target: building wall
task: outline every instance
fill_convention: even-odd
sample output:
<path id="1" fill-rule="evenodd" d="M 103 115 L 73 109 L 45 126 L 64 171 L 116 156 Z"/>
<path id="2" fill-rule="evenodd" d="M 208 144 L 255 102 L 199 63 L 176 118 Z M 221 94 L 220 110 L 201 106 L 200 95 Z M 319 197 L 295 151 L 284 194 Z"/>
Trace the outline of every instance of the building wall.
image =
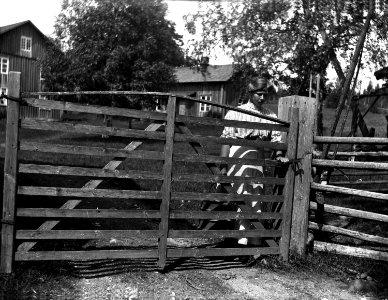
<path id="1" fill-rule="evenodd" d="M 36 59 L 40 58 L 43 56 L 45 49 L 45 41 L 41 34 L 30 24 L 27 23 L 19 27 L 9 31 L 1 35 L 0 44 L 0 53 L 18 55 L 20 55 L 21 40 L 21 36 L 26 36 L 32 38 L 32 54 L 31 58 Z"/>
<path id="2" fill-rule="evenodd" d="M 177 84 L 171 92 L 172 93 L 179 95 L 191 96 L 196 98 L 200 98 L 200 96 L 205 96 L 210 95 L 212 98 L 212 102 L 223 104 L 231 105 L 235 106 L 237 103 L 236 93 L 233 88 L 231 83 L 227 82 L 218 82 L 214 83 L 212 82 L 208 83 L 183 83 Z M 222 116 L 226 113 L 224 109 L 213 106 L 211 108 L 211 113 L 200 112 L 200 103 L 193 102 L 188 100 L 180 100 L 178 103 L 178 109 L 180 114 L 188 115 L 193 116 L 203 116 L 207 115 Z"/>
<path id="3" fill-rule="evenodd" d="M 32 25 L 28 23 L 2 34 L 0 40 L 0 57 L 6 57 L 9 61 L 9 71 L 14 71 L 21 72 L 21 92 L 25 92 L 40 91 L 40 65 L 39 60 L 44 54 L 46 40 Z M 31 57 L 26 57 L 21 51 L 21 36 L 32 37 L 31 52 Z"/>

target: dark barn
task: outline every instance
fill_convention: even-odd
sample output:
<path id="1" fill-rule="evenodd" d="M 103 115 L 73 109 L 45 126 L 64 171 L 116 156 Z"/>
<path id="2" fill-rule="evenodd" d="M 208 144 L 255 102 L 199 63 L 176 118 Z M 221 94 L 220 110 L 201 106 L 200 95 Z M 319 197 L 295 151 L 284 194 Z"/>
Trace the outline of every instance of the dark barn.
<path id="1" fill-rule="evenodd" d="M 8 75 L 10 71 L 14 71 L 21 72 L 21 92 L 34 92 L 41 91 L 42 87 L 42 83 L 40 61 L 44 54 L 48 39 L 30 20 L 18 23 L 0 27 L 0 56 L 1 70 L 0 84 L 1 92 L 7 94 L 8 88 Z M 6 105 L 5 101 L 2 105 Z"/>
<path id="2" fill-rule="evenodd" d="M 209 65 L 208 60 L 204 60 L 200 66 L 196 67 L 178 67 L 175 72 L 177 83 L 171 92 L 178 95 L 183 95 L 218 103 L 236 106 L 238 99 L 238 93 L 232 81 L 233 69 L 233 65 Z M 179 113 L 184 115 L 195 116 L 222 116 L 226 113 L 222 109 L 205 104 L 189 101 L 179 100 L 178 105 Z"/>

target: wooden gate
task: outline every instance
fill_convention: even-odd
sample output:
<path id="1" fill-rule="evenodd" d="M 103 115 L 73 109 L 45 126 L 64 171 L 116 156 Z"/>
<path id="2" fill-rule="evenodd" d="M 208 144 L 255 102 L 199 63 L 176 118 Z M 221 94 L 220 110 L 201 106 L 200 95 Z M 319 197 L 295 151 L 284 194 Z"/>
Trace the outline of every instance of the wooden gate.
<path id="1" fill-rule="evenodd" d="M 286 177 L 248 177 L 224 176 L 220 174 L 220 164 L 249 164 L 265 166 L 269 175 L 280 163 L 267 157 L 261 161 L 219 157 L 219 149 L 222 144 L 237 145 L 274 150 L 284 150 L 290 160 L 296 159 L 296 144 L 298 133 L 298 109 L 289 110 L 290 122 L 274 119 L 278 124 L 266 124 L 184 116 L 176 113 L 177 99 L 174 95 L 162 93 L 112 92 L 44 93 L 51 96 L 97 95 L 130 97 L 134 95 L 169 98 L 166 113 L 71 103 L 73 102 L 36 99 L 26 96 L 19 98 L 18 74 L 11 72 L 7 114 L 1 250 L 1 272 L 11 273 L 13 261 L 52 260 L 82 260 L 132 258 L 156 258 L 160 268 L 165 269 L 167 258 L 186 257 L 279 254 L 287 261 L 289 248 L 294 169 L 289 165 Z M 265 141 L 220 138 L 219 134 L 224 126 L 231 126 L 280 131 L 284 132 L 284 141 L 280 143 Z M 20 105 L 70 112 L 77 115 L 77 121 L 55 121 L 20 118 Z M 273 186 L 284 186 L 283 194 L 241 195 L 232 193 L 228 185 L 245 182 L 263 183 L 272 191 Z M 200 230 L 194 226 L 201 220 L 213 220 L 229 224 L 242 219 L 250 219 L 252 229 L 245 230 L 229 227 Z M 266 242 L 261 246 L 229 246 L 222 242 L 226 239 L 236 240 L 243 237 L 261 237 Z M 253 201 L 276 203 L 277 210 L 257 213 L 249 204 Z M 199 205 L 205 201 L 223 203 L 227 209 L 218 211 L 202 211 Z M 223 184 L 230 193 L 220 193 L 211 188 L 217 183 Z M 114 117 L 110 128 L 99 122 L 105 115 Z M 237 108 L 186 98 L 229 109 Z M 263 227 L 263 220 L 271 220 L 272 226 Z M 188 241 L 186 246 L 178 247 Z"/>

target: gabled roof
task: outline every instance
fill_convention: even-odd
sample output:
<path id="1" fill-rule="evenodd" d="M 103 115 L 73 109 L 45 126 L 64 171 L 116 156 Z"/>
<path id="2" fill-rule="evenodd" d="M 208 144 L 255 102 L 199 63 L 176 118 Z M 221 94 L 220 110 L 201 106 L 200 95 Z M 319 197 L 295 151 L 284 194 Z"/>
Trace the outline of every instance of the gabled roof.
<path id="1" fill-rule="evenodd" d="M 175 73 L 178 83 L 185 83 L 208 82 L 224 82 L 230 80 L 233 74 L 233 65 L 208 65 L 205 71 L 201 71 L 200 67 L 179 67 L 175 69 Z"/>
<path id="2" fill-rule="evenodd" d="M 42 37 L 47 38 L 30 20 L 26 20 L 26 21 L 19 22 L 17 23 L 4 26 L 0 27 L 0 35 L 4 34 L 5 33 L 13 30 L 17 28 L 26 24 L 29 24 L 34 27 L 34 28 Z"/>

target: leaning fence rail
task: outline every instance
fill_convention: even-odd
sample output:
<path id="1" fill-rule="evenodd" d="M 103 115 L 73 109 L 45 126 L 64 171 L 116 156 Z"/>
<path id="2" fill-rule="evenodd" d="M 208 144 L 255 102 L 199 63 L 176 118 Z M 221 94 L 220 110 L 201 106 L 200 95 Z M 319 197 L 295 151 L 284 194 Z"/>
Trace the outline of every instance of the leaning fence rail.
<path id="1" fill-rule="evenodd" d="M 355 157 L 359 160 L 363 158 L 373 158 L 380 159 L 380 161 L 348 161 L 328 159 L 312 159 L 312 166 L 323 169 L 350 170 L 346 175 L 344 171 L 336 172 L 336 176 L 342 175 L 346 177 L 348 181 L 342 181 L 334 180 L 327 183 L 311 183 L 312 190 L 328 193 L 347 195 L 372 199 L 379 201 L 384 201 L 388 200 L 388 194 L 381 192 L 372 191 L 380 184 L 385 185 L 385 189 L 380 188 L 380 190 L 387 190 L 388 180 L 380 178 L 378 180 L 370 178 L 364 182 L 361 178 L 356 182 L 348 182 L 350 178 L 359 178 L 363 176 L 371 177 L 376 176 L 380 177 L 387 175 L 388 163 L 381 160 L 387 157 L 385 151 L 377 151 L 359 152 L 339 152 L 338 154 L 346 158 Z M 327 213 L 362 219 L 388 223 L 388 216 L 384 214 L 332 205 L 320 202 L 310 202 L 310 209 L 320 214 Z M 310 221 L 308 228 L 316 232 L 323 232 L 342 235 L 363 241 L 388 246 L 388 238 L 348 229 Z M 346 246 L 338 244 L 319 242 L 315 242 L 317 250 L 321 250 L 337 251 L 338 253 L 383 260 L 388 261 L 388 253 L 383 251 Z M 331 144 L 365 144 L 379 146 L 384 146 L 388 145 L 388 138 L 346 137 L 338 137 L 316 136 L 313 143 L 320 144 L 326 143 Z"/>

